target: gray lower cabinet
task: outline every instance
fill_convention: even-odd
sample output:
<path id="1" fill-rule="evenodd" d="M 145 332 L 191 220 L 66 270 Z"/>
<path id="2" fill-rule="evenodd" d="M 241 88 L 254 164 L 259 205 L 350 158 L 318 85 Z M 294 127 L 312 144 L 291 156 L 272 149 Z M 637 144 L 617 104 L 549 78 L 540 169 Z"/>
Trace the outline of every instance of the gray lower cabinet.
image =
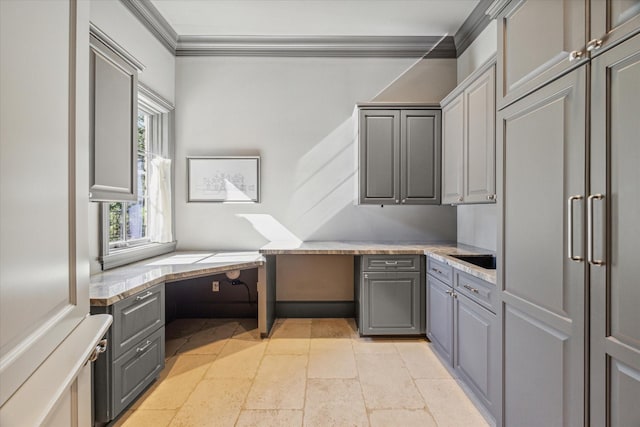
<path id="1" fill-rule="evenodd" d="M 97 425 L 105 424 L 117 417 L 127 406 L 131 404 L 150 383 L 154 381 L 164 367 L 165 345 L 164 325 L 165 321 L 165 299 L 164 284 L 160 284 L 117 302 L 110 306 L 94 306 L 90 308 L 93 314 L 106 313 L 113 315 L 113 323 L 107 335 L 107 351 L 98 358 L 94 365 L 94 419 Z"/>
<path id="2" fill-rule="evenodd" d="M 360 108 L 359 116 L 359 204 L 440 204 L 440 164 L 441 114 L 439 109 L 422 109 Z"/>
<path id="3" fill-rule="evenodd" d="M 359 293 L 356 297 L 358 305 L 358 319 L 359 333 L 364 336 L 369 335 L 416 335 L 424 333 L 424 306 L 422 274 L 423 256 L 362 256 L 359 284 L 356 288 Z"/>
<path id="4" fill-rule="evenodd" d="M 640 109 L 640 34 L 598 56 L 592 61 L 591 88 L 591 173 L 589 178 L 591 196 L 589 213 L 593 219 L 593 230 L 589 230 L 593 251 L 586 254 L 590 273 L 590 390 L 591 426 L 640 426 L 640 266 L 638 252 L 640 237 L 640 176 L 638 172 L 640 153 L 638 113 Z"/>
<path id="5" fill-rule="evenodd" d="M 454 370 L 456 374 L 468 387 L 477 399 L 495 419 L 499 419 L 500 387 L 500 336 L 494 302 L 495 286 L 463 272 L 457 270 L 435 259 L 427 258 L 428 271 L 427 278 L 427 335 L 436 351 Z"/>

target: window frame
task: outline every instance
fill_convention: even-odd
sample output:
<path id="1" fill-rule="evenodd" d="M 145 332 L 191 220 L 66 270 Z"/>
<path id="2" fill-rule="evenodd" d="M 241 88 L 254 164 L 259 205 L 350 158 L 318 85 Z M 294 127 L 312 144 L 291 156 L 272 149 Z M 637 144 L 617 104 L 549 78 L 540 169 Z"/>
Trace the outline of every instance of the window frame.
<path id="1" fill-rule="evenodd" d="M 152 242 L 147 239 L 140 239 L 142 243 L 113 248 L 109 240 L 109 206 L 110 202 L 102 202 L 100 210 L 101 240 L 101 255 L 99 259 L 102 265 L 102 271 L 134 262 L 175 251 L 177 243 L 175 239 L 171 242 L 165 243 Z M 143 84 L 138 83 L 138 109 L 147 116 L 145 127 L 145 137 L 146 141 L 145 150 L 148 157 L 150 150 L 148 141 L 152 138 L 159 138 L 168 148 L 168 157 L 174 159 L 173 128 L 173 105 L 172 105 Z M 175 182 L 173 178 L 174 165 L 172 163 L 172 194 L 175 194 Z M 172 230 L 175 230 L 175 215 L 172 215 Z M 175 210 L 174 198 L 172 198 L 172 214 Z M 125 203 L 136 203 L 134 202 L 121 202 Z"/>

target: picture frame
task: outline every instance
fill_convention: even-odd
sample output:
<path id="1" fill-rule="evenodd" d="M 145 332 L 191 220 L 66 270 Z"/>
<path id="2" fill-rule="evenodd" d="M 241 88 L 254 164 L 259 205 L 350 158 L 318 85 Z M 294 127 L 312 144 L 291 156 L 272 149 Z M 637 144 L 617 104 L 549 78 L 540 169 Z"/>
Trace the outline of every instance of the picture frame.
<path id="1" fill-rule="evenodd" d="M 187 158 L 188 190 L 187 202 L 247 203 L 260 203 L 260 156 L 196 156 Z"/>

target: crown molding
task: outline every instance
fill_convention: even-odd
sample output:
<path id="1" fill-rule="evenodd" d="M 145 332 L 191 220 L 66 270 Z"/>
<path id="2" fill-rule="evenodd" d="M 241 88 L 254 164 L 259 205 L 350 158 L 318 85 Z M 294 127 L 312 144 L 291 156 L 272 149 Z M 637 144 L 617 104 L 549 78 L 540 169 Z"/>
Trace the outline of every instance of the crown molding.
<path id="1" fill-rule="evenodd" d="M 487 14 L 491 19 L 495 19 L 500 12 L 504 9 L 511 0 L 494 0 L 491 4 L 487 10 Z"/>
<path id="2" fill-rule="evenodd" d="M 453 37 L 424 36 L 270 36 L 179 36 L 176 51 L 176 56 L 264 56 L 287 57 L 415 57 L 427 56 L 431 58 L 456 58 L 456 52 Z"/>
<path id="3" fill-rule="evenodd" d="M 140 22 L 175 56 L 178 39 L 178 35 L 173 28 L 153 5 L 150 0 L 120 0 L 123 5 L 127 7 L 132 14 L 137 17 Z"/>
<path id="4" fill-rule="evenodd" d="M 486 14 L 493 1 L 494 0 L 481 0 L 464 22 L 454 36 L 456 51 L 458 57 L 466 50 L 477 37 L 489 24 L 492 18 Z"/>

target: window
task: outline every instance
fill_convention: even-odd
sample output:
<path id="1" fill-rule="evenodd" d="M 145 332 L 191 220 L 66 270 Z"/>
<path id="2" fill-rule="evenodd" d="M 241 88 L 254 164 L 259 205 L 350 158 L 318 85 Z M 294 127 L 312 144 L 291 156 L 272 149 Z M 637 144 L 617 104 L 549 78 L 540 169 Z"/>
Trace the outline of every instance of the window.
<path id="1" fill-rule="evenodd" d="M 103 203 L 102 214 L 102 258 L 103 270 L 172 251 L 176 248 L 172 235 L 171 166 L 172 149 L 171 144 L 170 118 L 171 105 L 140 84 L 139 88 L 137 130 L 137 148 L 138 198 L 137 202 L 121 202 Z"/>

